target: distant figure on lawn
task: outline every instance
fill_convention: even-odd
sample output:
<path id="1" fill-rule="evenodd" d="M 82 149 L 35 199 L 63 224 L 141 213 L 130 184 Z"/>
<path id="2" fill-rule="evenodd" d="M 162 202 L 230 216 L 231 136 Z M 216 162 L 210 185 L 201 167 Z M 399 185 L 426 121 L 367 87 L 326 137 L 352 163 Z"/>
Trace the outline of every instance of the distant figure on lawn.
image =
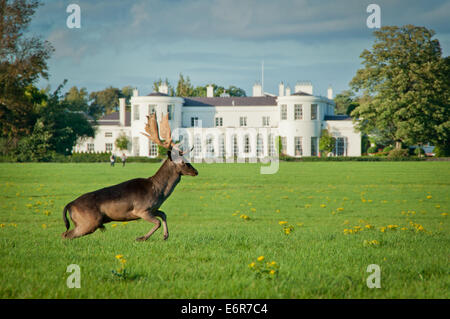
<path id="1" fill-rule="evenodd" d="M 116 158 L 115 160 L 115 156 L 113 153 L 110 157 L 110 162 L 112 167 L 114 167 L 115 162 Z"/>
<path id="2" fill-rule="evenodd" d="M 126 157 L 125 153 L 123 153 L 121 158 L 122 160 L 122 162 L 123 166 L 121 167 L 124 167 L 126 162 L 127 157 Z"/>

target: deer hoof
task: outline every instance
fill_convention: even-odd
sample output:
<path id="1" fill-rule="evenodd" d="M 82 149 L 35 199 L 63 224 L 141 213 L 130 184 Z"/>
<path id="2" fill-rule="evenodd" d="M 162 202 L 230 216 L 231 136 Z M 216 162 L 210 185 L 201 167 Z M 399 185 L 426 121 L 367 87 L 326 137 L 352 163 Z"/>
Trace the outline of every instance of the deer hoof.
<path id="1" fill-rule="evenodd" d="M 145 241 L 147 238 L 144 236 L 136 238 L 136 241 Z"/>
<path id="2" fill-rule="evenodd" d="M 169 234 L 165 234 L 164 236 L 164 240 L 167 240 L 169 236 Z"/>

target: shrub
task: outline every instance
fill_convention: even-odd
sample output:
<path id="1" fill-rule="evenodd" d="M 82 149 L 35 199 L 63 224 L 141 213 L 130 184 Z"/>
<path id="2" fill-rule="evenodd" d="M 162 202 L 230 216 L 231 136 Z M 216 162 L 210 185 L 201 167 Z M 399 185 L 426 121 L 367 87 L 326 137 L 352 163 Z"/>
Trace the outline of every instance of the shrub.
<path id="1" fill-rule="evenodd" d="M 383 150 L 383 152 L 388 153 L 395 148 L 392 146 L 386 146 Z"/>
<path id="2" fill-rule="evenodd" d="M 423 156 L 425 153 L 423 149 L 424 148 L 418 147 L 414 149 L 414 154 L 418 156 Z"/>
<path id="3" fill-rule="evenodd" d="M 376 146 L 372 146 L 367 149 L 367 153 L 377 153 L 378 149 L 378 147 Z"/>
<path id="4" fill-rule="evenodd" d="M 436 145 L 433 151 L 434 152 L 436 157 L 445 157 L 450 156 L 450 146 L 448 145 L 446 146 Z"/>
<path id="5" fill-rule="evenodd" d="M 408 150 L 404 149 L 394 149 L 389 152 L 388 157 L 390 159 L 397 160 L 395 159 L 400 159 L 408 157 Z"/>

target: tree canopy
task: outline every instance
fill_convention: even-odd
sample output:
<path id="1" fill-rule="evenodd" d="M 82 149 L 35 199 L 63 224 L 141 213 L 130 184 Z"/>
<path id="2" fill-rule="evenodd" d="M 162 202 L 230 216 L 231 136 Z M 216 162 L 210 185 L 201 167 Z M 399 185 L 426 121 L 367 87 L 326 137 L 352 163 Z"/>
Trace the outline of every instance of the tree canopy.
<path id="1" fill-rule="evenodd" d="M 433 38 L 435 32 L 426 28 L 409 25 L 401 27 L 393 26 L 386 26 L 374 32 L 375 40 L 371 50 L 364 50 L 360 56 L 363 60 L 364 68 L 360 69 L 350 83 L 352 89 L 366 97 L 353 111 L 351 115 L 358 120 L 358 128 L 364 132 L 370 134 L 375 132 L 385 138 L 395 142 L 398 148 L 403 143 L 410 145 L 429 142 L 439 145 L 447 145 L 450 132 L 450 120 L 449 59 L 442 57 L 439 41 Z"/>

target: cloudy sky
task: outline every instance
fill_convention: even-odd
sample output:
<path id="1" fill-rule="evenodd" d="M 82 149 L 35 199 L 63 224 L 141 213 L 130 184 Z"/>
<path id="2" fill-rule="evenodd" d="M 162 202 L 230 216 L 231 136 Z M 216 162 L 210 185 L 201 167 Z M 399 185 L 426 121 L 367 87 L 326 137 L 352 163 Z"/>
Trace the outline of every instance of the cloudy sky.
<path id="1" fill-rule="evenodd" d="M 168 0 L 134 1 L 112 0 L 97 1 L 81 0 L 46 0 L 37 11 L 29 29 L 30 33 L 40 35 L 52 43 L 56 50 L 49 62 L 50 81 L 42 80 L 39 84 L 42 88 L 49 83 L 53 89 L 64 80 L 68 79 L 67 89 L 73 86 L 86 87 L 89 92 L 102 89 L 110 85 L 120 88 L 127 85 L 139 88 L 141 94 L 152 92 L 152 83 L 159 78 L 167 78 L 175 86 L 180 73 L 189 76 L 194 86 L 215 83 L 224 86 L 235 85 L 244 89 L 250 96 L 253 83 L 261 78 L 261 62 L 264 61 L 264 88 L 266 92 L 277 93 L 277 86 L 280 81 L 293 87 L 297 81 L 311 81 L 314 86 L 314 94 L 326 95 L 327 86 L 332 85 L 335 94 L 349 88 L 348 84 L 361 64 L 359 56 L 364 49 L 371 47 L 373 40 L 372 30 L 367 27 L 367 6 L 373 2 L 381 6 L 381 25 L 398 25 L 413 24 L 433 29 L 441 44 L 444 57 L 450 54 L 450 1 L 351 0 L 333 1 L 318 0 L 314 1 L 300 0 L 275 1 L 271 0 Z M 66 8 L 71 3 L 77 3 L 81 9 L 81 28 L 69 29 L 66 24 L 67 17 Z"/>

